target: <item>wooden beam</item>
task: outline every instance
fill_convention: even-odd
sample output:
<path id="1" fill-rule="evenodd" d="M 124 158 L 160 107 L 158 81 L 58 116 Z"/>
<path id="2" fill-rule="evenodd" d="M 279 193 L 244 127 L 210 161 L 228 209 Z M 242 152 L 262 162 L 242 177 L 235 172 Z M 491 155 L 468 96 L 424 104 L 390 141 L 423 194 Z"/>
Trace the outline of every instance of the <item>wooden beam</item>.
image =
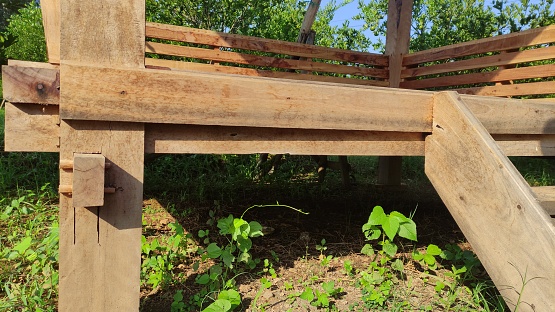
<path id="1" fill-rule="evenodd" d="M 399 155 L 410 156 L 423 155 L 424 133 L 376 132 L 324 130 L 234 127 L 149 124 L 146 126 L 145 153 L 176 153 L 245 154 L 261 153 L 280 154 L 309 155 Z"/>
<path id="2" fill-rule="evenodd" d="M 47 46 L 48 62 L 54 64 L 60 64 L 60 17 L 61 11 L 60 4 L 60 0 L 40 0 L 40 4 L 42 15 L 42 19 L 46 43 Z"/>
<path id="3" fill-rule="evenodd" d="M 297 40 L 297 42 L 302 43 L 306 43 L 306 38 L 311 30 L 313 24 L 320 6 L 321 0 L 310 0 L 309 4 L 302 23 Z"/>
<path id="4" fill-rule="evenodd" d="M 520 32 L 480 39 L 462 43 L 427 50 L 413 53 L 406 55 L 403 59 L 403 66 L 415 65 L 428 62 L 490 52 L 508 50 L 548 43 L 555 42 L 555 25 L 532 29 Z"/>
<path id="5" fill-rule="evenodd" d="M 555 277 L 555 229 L 549 216 L 536 201 L 535 196 L 524 179 L 495 143 L 487 131 L 466 106 L 461 98 L 455 92 L 437 94 L 434 103 L 434 129 L 432 135 L 426 138 L 425 172 L 473 248 L 511 310 L 515 310 L 515 304 L 520 303 L 518 311 L 555 311 L 555 301 L 545 299 L 555 297 Z M 526 286 L 522 285 L 525 277 Z"/>
<path id="6" fill-rule="evenodd" d="M 75 153 L 101 154 L 114 165 L 106 174 L 106 184 L 116 189 L 116 193 L 105 197 L 104 207 L 76 208 L 71 197 L 66 194 L 60 194 L 59 311 L 138 311 L 140 294 L 141 235 L 144 141 L 144 124 L 134 123 L 66 120 L 61 115 L 60 135 L 60 160 L 72 159 Z M 73 99 L 64 95 L 66 83 L 72 79 L 79 79 L 70 75 L 71 64 L 96 64 L 112 68 L 144 68 L 145 0 L 109 0 L 87 1 L 61 0 L 61 55 L 60 78 L 62 85 L 60 107 L 85 105 L 80 99 Z M 60 185 L 72 185 L 73 172 L 61 169 L 60 174 Z M 92 92 L 90 96 L 95 97 L 99 92 Z"/>
<path id="7" fill-rule="evenodd" d="M 542 186 L 540 187 L 532 187 L 532 190 L 536 195 L 541 205 L 549 215 L 554 216 L 555 214 L 555 186 Z"/>
<path id="8" fill-rule="evenodd" d="M 503 151 L 504 154 L 508 156 L 555 156 L 555 134 L 545 135 L 495 135 L 494 133 L 493 137 L 498 145 Z"/>
<path id="9" fill-rule="evenodd" d="M 448 86 L 457 86 L 482 83 L 501 82 L 511 80 L 515 80 L 537 78 L 542 78 L 555 76 L 555 64 L 550 64 L 548 65 L 544 65 L 515 68 L 501 69 L 493 71 L 456 75 L 431 78 L 406 81 L 401 82 L 401 87 L 411 89 L 415 89 L 436 88 Z M 551 90 L 551 93 L 555 93 L 555 90 Z"/>
<path id="10" fill-rule="evenodd" d="M 412 16 L 413 0 L 390 0 L 388 6 L 388 12 L 385 54 L 389 56 L 389 73 L 388 75 L 389 87 L 396 88 L 400 87 L 403 56 L 409 52 L 410 34 Z M 380 157 L 378 160 L 378 184 L 387 185 L 401 185 L 401 177 L 402 157 Z"/>
<path id="11" fill-rule="evenodd" d="M 434 65 L 403 69 L 401 76 L 403 78 L 411 78 L 428 75 L 459 71 L 496 66 L 501 66 L 510 65 L 541 60 L 551 59 L 555 53 L 555 46 L 545 47 L 506 53 L 469 59 L 443 63 Z"/>
<path id="12" fill-rule="evenodd" d="M 281 58 L 258 55 L 233 52 L 209 49 L 174 45 L 151 42 L 146 42 L 146 52 L 163 55 L 187 57 L 205 60 L 209 60 L 221 62 L 227 62 L 239 64 L 286 69 L 295 69 L 320 72 L 324 72 L 365 76 L 383 78 L 387 78 L 387 70 L 379 69 L 326 63 L 320 62 L 314 62 L 306 60 L 296 60 Z"/>
<path id="13" fill-rule="evenodd" d="M 420 132 L 431 131 L 431 94 L 419 91 L 397 91 L 378 88 L 328 84 L 317 82 L 304 82 L 218 74 L 147 69 L 114 69 L 105 67 L 73 66 L 67 65 L 65 71 L 62 99 L 67 101 L 61 107 L 60 116 L 65 119 L 126 121 L 137 122 L 264 127 L 322 129 L 382 131 Z"/>
<path id="14" fill-rule="evenodd" d="M 265 70 L 261 70 L 249 68 L 222 65 L 216 66 L 213 64 L 208 64 L 192 62 L 178 61 L 168 60 L 162 59 L 146 58 L 145 61 L 146 68 L 160 69 L 181 70 L 187 70 L 208 72 L 232 74 L 260 77 L 275 78 L 301 80 L 349 84 L 373 86 L 379 86 L 384 87 L 389 85 L 387 81 L 365 79 L 349 78 L 330 76 L 296 73 L 281 71 Z"/>
<path id="15" fill-rule="evenodd" d="M 452 91 L 456 91 L 462 94 L 467 94 L 487 96 L 508 96 L 531 95 L 555 94 L 555 81 L 544 81 L 542 82 L 536 82 L 524 83 L 509 85 L 490 86 L 466 88 L 460 89 L 455 89 Z"/>
<path id="16" fill-rule="evenodd" d="M 222 47 L 257 51 L 311 58 L 333 60 L 379 66 L 388 66 L 388 57 L 381 54 L 351 51 L 347 50 L 302 44 L 302 43 L 282 41 L 270 39 L 258 38 L 246 36 L 178 26 L 154 23 L 147 23 L 146 28 L 146 37 L 153 38 Z"/>
<path id="17" fill-rule="evenodd" d="M 53 66 L 50 68 L 24 66 L 2 66 L 2 79 L 3 95 L 6 100 L 15 103 L 57 104 L 59 100 L 60 87 L 59 70 Z"/>
<path id="18" fill-rule="evenodd" d="M 30 104 L 13 104 L 6 101 L 5 112 L 5 142 L 4 151 L 33 152 L 59 152 L 59 119 L 58 106 L 49 106 Z"/>

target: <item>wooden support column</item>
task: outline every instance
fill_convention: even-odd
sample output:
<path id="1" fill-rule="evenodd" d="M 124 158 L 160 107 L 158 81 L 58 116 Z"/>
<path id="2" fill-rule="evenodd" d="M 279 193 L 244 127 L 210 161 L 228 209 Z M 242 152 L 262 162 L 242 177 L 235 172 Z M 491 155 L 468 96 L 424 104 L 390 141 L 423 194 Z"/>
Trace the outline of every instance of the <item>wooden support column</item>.
<path id="1" fill-rule="evenodd" d="M 412 16 L 413 0 L 389 0 L 386 41 L 386 48 L 385 52 L 389 57 L 389 87 L 398 88 L 401 80 L 402 61 L 403 55 L 409 53 L 410 31 Z M 388 157 L 379 157 L 378 166 L 378 184 L 387 185 L 400 185 L 401 181 L 402 156 L 390 156 Z"/>
<path id="2" fill-rule="evenodd" d="M 61 0 L 61 49 L 60 82 L 61 86 L 60 103 L 60 160 L 72 160 L 76 154 L 99 154 L 112 164 L 106 173 L 104 187 L 114 188 L 116 193 L 104 195 L 104 205 L 93 207 L 75 207 L 72 196 L 77 199 L 76 188 L 72 195 L 67 193 L 60 194 L 60 202 L 59 311 L 135 311 L 139 310 L 140 286 L 141 217 L 142 203 L 144 146 L 144 125 L 140 123 L 129 123 L 113 121 L 88 121 L 68 119 L 65 109 L 70 105 L 83 104 L 69 93 L 64 93 L 64 83 L 86 79 L 73 75 L 68 69 L 69 64 L 90 65 L 124 68 L 144 68 L 145 0 L 117 0 L 79 1 Z M 72 185 L 75 175 L 72 170 L 60 169 L 60 185 Z"/>
<path id="3" fill-rule="evenodd" d="M 54 64 L 60 64 L 60 0 L 41 0 L 40 3 L 42 14 L 42 18 L 45 37 L 47 48 L 48 62 Z"/>

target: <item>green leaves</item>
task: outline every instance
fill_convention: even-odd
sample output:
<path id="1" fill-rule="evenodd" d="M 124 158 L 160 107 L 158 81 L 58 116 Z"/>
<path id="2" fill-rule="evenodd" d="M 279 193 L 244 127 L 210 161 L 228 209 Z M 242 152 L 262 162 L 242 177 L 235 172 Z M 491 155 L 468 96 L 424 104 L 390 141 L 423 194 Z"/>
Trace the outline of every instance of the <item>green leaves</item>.
<path id="1" fill-rule="evenodd" d="M 386 214 L 381 206 L 375 206 L 370 215 L 367 223 L 363 225 L 362 230 L 367 240 L 374 240 L 380 237 L 381 234 L 380 225 L 388 239 L 392 241 L 398 235 L 404 238 L 415 241 L 417 240 L 416 225 L 413 221 L 402 214 L 398 212 L 394 211 L 389 214 Z"/>

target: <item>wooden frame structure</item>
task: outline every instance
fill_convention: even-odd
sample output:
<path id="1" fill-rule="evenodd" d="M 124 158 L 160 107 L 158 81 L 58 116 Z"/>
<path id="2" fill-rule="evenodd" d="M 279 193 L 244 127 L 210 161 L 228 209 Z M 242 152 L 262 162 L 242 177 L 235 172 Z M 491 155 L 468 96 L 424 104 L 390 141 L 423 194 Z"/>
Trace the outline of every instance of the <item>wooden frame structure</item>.
<path id="1" fill-rule="evenodd" d="M 60 311 L 132 311 L 138 309 L 141 235 L 141 213 L 144 153 L 285 153 L 315 155 L 336 155 L 425 156 L 427 174 L 512 309 L 520 297 L 522 310 L 555 311 L 555 227 L 550 215 L 555 215 L 553 188 L 530 189 L 506 155 L 555 156 L 555 106 L 552 102 L 463 95 L 455 93 L 382 88 L 378 86 L 424 88 L 437 85 L 435 78 L 415 80 L 411 77 L 479 67 L 550 58 L 551 47 L 499 54 L 495 57 L 431 64 L 438 60 L 555 42 L 554 27 L 525 32 L 526 45 L 517 34 L 407 55 L 407 46 L 404 42 L 412 1 L 391 1 L 390 18 L 397 13 L 399 24 L 389 27 L 398 37 L 388 43 L 388 55 L 343 51 L 300 44 L 242 37 L 156 24 L 145 24 L 144 0 L 42 1 L 50 64 L 13 61 L 3 68 L 4 95 L 8 101 L 6 108 L 6 151 L 60 152 Z M 254 41 L 262 49 L 285 49 L 291 55 L 342 60 L 350 64 L 342 65 L 305 61 L 280 61 L 271 56 L 249 57 L 233 51 L 214 51 L 213 46 L 251 48 Z M 552 81 L 522 88 L 515 84 L 467 89 L 463 92 L 510 95 L 555 92 Z M 235 62 L 241 64 L 369 76 L 359 80 L 344 77 L 272 72 L 228 66 L 219 62 Z M 212 49 L 173 47 L 145 42 L 145 36 L 177 40 L 201 40 Z M 202 58 L 219 61 L 216 65 L 145 59 L 146 52 Z M 528 79 L 531 70 L 499 69 L 500 80 Z M 453 79 L 464 85 L 481 75 Z M 531 279 L 520 295 L 522 283 L 519 272 Z M 432 66 L 414 67 L 425 62 Z M 489 48 L 479 50 L 487 42 Z"/>

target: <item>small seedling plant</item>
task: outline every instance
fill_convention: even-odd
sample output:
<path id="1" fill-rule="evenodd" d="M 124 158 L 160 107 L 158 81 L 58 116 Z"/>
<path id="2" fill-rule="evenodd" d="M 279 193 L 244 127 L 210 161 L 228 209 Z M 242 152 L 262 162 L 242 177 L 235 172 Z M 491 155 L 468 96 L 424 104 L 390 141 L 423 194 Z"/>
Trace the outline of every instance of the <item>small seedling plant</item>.
<path id="1" fill-rule="evenodd" d="M 413 241 L 417 241 L 417 236 L 416 225 L 413 220 L 396 211 L 386 214 L 381 206 L 375 206 L 372 211 L 367 222 L 363 225 L 362 230 L 367 241 L 376 242 L 382 248 L 376 252 L 373 245 L 369 243 L 365 244 L 361 251 L 363 254 L 374 257 L 367 270 L 360 272 L 358 283 L 362 291 L 362 300 L 367 308 L 383 308 L 388 300 L 393 296 L 394 281 L 397 275 L 395 272 L 402 273 L 404 269 L 404 265 L 401 259 L 397 259 L 393 260 L 397 252 L 398 248 L 394 241 L 398 237 L 404 238 Z"/>

